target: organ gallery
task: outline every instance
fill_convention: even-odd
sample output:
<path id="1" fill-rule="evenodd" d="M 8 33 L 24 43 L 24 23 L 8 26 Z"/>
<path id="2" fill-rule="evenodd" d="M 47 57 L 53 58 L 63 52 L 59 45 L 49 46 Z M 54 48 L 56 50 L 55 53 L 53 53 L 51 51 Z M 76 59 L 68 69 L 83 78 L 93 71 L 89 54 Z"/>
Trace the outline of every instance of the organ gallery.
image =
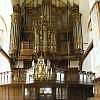
<path id="1" fill-rule="evenodd" d="M 2 78 L 1 81 L 2 86 L 0 88 L 4 88 L 6 92 L 7 95 L 9 95 L 9 98 L 1 96 L 0 98 L 3 100 L 87 100 L 87 98 L 93 96 L 93 91 L 92 93 L 93 86 L 94 74 L 95 73 L 82 71 L 82 56 L 84 52 L 83 49 L 83 38 L 82 33 L 81 14 L 79 11 L 79 5 L 74 3 L 72 4 L 68 1 L 66 0 L 66 3 L 61 0 L 23 0 L 25 1 L 18 0 L 16 4 L 13 5 L 13 13 L 11 17 L 10 44 L 9 51 L 11 71 L 2 73 L 0 74 Z"/>

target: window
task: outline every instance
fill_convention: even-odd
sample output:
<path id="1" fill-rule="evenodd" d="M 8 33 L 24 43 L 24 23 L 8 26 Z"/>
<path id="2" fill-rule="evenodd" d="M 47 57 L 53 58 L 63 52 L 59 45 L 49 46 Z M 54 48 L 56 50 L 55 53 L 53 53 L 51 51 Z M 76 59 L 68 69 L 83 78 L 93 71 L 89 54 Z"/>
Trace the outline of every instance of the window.
<path id="1" fill-rule="evenodd" d="M 29 95 L 28 94 L 28 91 L 26 87 L 25 89 L 25 96 Z"/>
<path id="2" fill-rule="evenodd" d="M 56 81 L 57 79 L 57 82 L 64 82 L 64 73 L 62 72 L 57 72 L 56 76 L 57 75 Z"/>
<path id="3" fill-rule="evenodd" d="M 57 72 L 57 81 L 60 81 L 60 74 L 61 73 Z"/>
<path id="4" fill-rule="evenodd" d="M 50 88 L 40 88 L 40 94 L 52 94 L 52 89 Z"/>
<path id="5" fill-rule="evenodd" d="M 63 83 L 64 79 L 64 73 L 61 73 L 61 80 Z"/>
<path id="6" fill-rule="evenodd" d="M 58 87 L 57 89 L 56 87 L 56 99 L 59 100 L 66 100 L 67 98 L 67 89 L 62 87 Z"/>

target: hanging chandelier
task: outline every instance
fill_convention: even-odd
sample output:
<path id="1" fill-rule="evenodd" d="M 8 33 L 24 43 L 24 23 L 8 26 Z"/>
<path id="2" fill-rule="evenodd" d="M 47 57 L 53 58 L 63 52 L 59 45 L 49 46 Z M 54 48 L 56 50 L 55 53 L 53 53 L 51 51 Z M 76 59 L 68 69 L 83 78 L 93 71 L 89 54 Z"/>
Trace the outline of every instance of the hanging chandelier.
<path id="1" fill-rule="evenodd" d="M 34 80 L 41 81 L 45 80 L 49 80 L 52 79 L 52 74 L 53 76 L 52 72 L 53 74 L 52 69 L 51 65 L 50 67 L 50 62 L 51 61 L 47 60 L 47 64 L 46 65 L 44 59 L 41 55 L 38 59 L 38 60 L 36 64 L 34 64 L 34 59 L 32 63 L 33 67 L 33 74 L 34 72 L 33 76 Z"/>

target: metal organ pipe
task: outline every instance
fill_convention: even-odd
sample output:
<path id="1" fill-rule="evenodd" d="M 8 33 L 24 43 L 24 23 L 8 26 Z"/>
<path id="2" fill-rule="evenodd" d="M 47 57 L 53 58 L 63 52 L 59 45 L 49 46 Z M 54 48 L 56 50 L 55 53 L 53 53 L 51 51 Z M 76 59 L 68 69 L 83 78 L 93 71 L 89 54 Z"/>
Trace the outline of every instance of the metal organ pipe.
<path id="1" fill-rule="evenodd" d="M 17 56 L 18 51 L 20 48 L 20 37 L 21 25 L 20 27 L 21 23 L 21 15 L 19 11 L 20 7 L 18 5 L 17 8 L 14 8 L 19 12 L 14 12 L 11 16 L 12 21 L 11 24 L 11 32 L 10 39 L 11 37 L 10 42 L 11 40 L 10 45 L 10 55 Z"/>
<path id="2" fill-rule="evenodd" d="M 74 4 L 73 9 L 73 11 L 72 15 L 73 19 L 73 29 L 74 43 L 74 49 L 82 49 L 83 47 L 82 48 L 83 41 L 82 43 L 83 38 L 82 40 L 82 35 L 81 22 L 81 14 L 79 13 L 78 6 L 77 8 Z"/>

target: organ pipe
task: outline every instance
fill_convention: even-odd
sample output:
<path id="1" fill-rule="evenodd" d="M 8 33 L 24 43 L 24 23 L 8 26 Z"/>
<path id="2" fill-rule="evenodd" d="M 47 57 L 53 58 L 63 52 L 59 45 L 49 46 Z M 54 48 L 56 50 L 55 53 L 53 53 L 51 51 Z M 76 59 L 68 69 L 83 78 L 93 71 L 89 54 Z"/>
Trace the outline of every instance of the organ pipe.
<path id="1" fill-rule="evenodd" d="M 11 16 L 11 28 L 10 41 L 10 55 L 12 56 L 16 56 L 20 47 L 20 39 L 21 25 L 20 27 L 21 23 L 21 19 L 20 8 L 18 4 L 14 9 L 14 12 Z"/>
<path id="2" fill-rule="evenodd" d="M 40 8 L 42 8 L 37 10 L 39 11 L 37 16 L 35 17 L 37 18 L 33 18 L 33 26 L 34 32 L 33 32 L 35 35 L 35 48 L 36 48 L 38 48 L 38 50 L 38 51 L 37 51 L 36 49 L 34 50 L 38 52 L 39 50 L 40 51 L 45 53 L 45 52 L 49 51 L 52 52 L 56 50 L 54 50 L 55 48 L 56 43 L 55 36 L 54 24 L 53 22 L 54 18 L 53 16 L 55 15 L 52 15 L 52 1 L 50 0 L 42 0 L 41 4 L 42 3 Z M 37 7 L 38 5 L 38 0 L 37 2 Z M 36 37 L 40 37 L 38 38 L 36 40 Z M 49 48 L 48 46 L 49 44 Z M 37 31 L 39 32 L 36 32 Z"/>
<path id="3" fill-rule="evenodd" d="M 83 45 L 82 31 L 81 22 L 81 14 L 79 13 L 78 6 L 77 8 L 74 4 L 72 16 L 73 20 L 73 32 L 74 42 L 73 40 L 74 44 L 74 49 L 81 49 L 82 51 L 83 47 L 82 45 Z"/>

